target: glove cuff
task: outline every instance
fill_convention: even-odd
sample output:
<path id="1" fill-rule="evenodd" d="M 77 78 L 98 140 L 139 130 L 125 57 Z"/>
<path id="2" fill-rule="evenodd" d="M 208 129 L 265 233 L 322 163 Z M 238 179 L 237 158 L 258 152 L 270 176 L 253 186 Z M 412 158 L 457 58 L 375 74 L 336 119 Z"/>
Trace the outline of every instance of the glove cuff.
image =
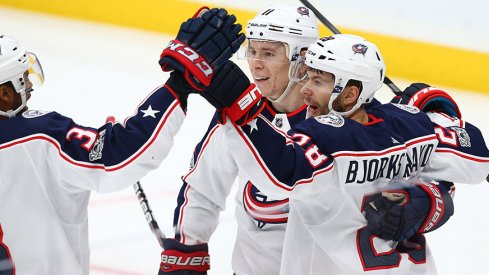
<path id="1" fill-rule="evenodd" d="M 232 105 L 224 109 L 226 115 L 230 118 L 233 123 L 239 122 L 240 127 L 241 126 L 246 124 L 257 116 L 261 112 L 253 112 L 253 116 L 248 115 L 251 109 L 261 102 L 262 94 L 253 82 L 239 97 L 236 101 L 232 103 Z M 245 120 L 241 119 L 246 116 L 248 116 Z M 261 109 L 264 105 L 263 103 Z"/>
<path id="2" fill-rule="evenodd" d="M 430 183 L 423 183 L 418 186 L 426 193 L 430 200 L 430 209 L 428 213 L 426 218 L 419 228 L 417 233 L 426 233 L 434 230 L 444 224 L 449 218 L 453 213 L 453 203 L 450 197 L 447 199 L 442 191 L 437 185 Z"/>
<path id="3" fill-rule="evenodd" d="M 160 267 L 161 271 L 166 272 L 171 272 L 179 270 L 190 270 L 204 273 L 210 269 L 210 258 L 209 254 L 205 251 L 198 251 L 189 253 L 185 253 L 181 251 L 175 250 L 166 250 L 161 253 L 161 262 Z"/>

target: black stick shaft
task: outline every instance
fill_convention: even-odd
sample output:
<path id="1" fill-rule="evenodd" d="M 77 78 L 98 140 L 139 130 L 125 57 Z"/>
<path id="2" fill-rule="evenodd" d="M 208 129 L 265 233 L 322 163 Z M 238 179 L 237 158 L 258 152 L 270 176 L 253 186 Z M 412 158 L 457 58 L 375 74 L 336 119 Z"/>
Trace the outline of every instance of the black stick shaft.
<path id="1" fill-rule="evenodd" d="M 161 247 L 164 248 L 163 245 L 163 239 L 166 238 L 164 234 L 160 229 L 158 224 L 154 217 L 148 201 L 143 189 L 139 181 L 137 183 L 133 185 L 134 190 L 147 221 L 150 228 L 153 234 L 154 234 L 158 241 Z"/>
<path id="2" fill-rule="evenodd" d="M 318 10 L 307 0 L 300 0 L 301 3 L 314 12 L 314 13 L 320 22 L 325 26 L 332 32 L 335 34 L 341 34 L 341 33 L 324 15 Z M 391 90 L 394 94 L 398 96 L 402 96 L 404 94 L 403 93 L 386 75 L 384 79 L 384 84 L 386 84 Z"/>

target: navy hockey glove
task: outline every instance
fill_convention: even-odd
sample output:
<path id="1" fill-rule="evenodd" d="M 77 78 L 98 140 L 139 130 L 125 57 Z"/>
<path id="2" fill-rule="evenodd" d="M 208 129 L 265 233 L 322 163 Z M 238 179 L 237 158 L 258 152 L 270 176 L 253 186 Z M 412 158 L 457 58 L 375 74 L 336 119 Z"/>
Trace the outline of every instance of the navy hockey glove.
<path id="1" fill-rule="evenodd" d="M 402 241 L 408 239 L 417 234 L 427 233 L 436 229 L 444 224 L 450 217 L 454 211 L 453 201 L 449 193 L 454 184 L 447 182 L 441 182 L 437 185 L 431 182 L 426 182 L 399 190 L 391 190 L 377 194 L 374 200 L 366 205 L 365 210 L 368 229 L 378 236 L 386 240 Z"/>
<path id="2" fill-rule="evenodd" d="M 401 104 L 409 105 L 418 107 L 421 111 L 425 112 L 432 111 L 441 112 L 457 118 L 461 119 L 462 115 L 457 104 L 450 95 L 444 91 L 440 89 L 433 87 L 423 83 L 413 83 L 403 91 L 404 95 L 394 97 L 390 102 Z"/>
<path id="3" fill-rule="evenodd" d="M 214 70 L 223 65 L 239 48 L 245 39 L 244 34 L 241 34 L 242 26 L 239 24 L 235 24 L 237 18 L 233 15 L 229 15 L 225 9 L 213 9 L 201 8 L 194 16 L 182 24 L 175 40 L 170 41 L 168 46 L 162 53 L 160 57 L 159 63 L 163 71 L 171 71 L 176 70 L 182 73 L 190 86 L 196 90 L 201 91 L 209 85 L 214 74 Z"/>
<path id="4" fill-rule="evenodd" d="M 164 251 L 161 254 L 161 263 L 158 275 L 172 274 L 173 275 L 202 275 L 207 274 L 207 270 L 210 270 L 210 257 L 208 253 L 208 247 L 207 243 L 195 245 L 185 245 L 174 239 L 167 238 L 163 240 Z"/>
<path id="5" fill-rule="evenodd" d="M 171 72 L 170 77 L 165 84 L 165 85 L 169 87 L 172 92 L 177 96 L 179 100 L 183 110 L 186 111 L 187 109 L 187 100 L 190 93 L 196 93 L 200 92 L 196 90 L 191 87 L 188 83 L 184 77 L 180 72 L 177 72 L 173 71 L 175 72 Z"/>
<path id="6" fill-rule="evenodd" d="M 236 64 L 231 61 L 227 61 L 222 68 L 219 69 L 209 87 L 204 90 L 201 95 L 218 110 L 220 116 L 219 121 L 224 124 L 226 115 L 234 123 L 240 126 L 246 125 L 250 121 L 254 119 L 261 111 L 264 107 L 261 93 L 254 83 L 250 84 L 248 77 L 244 73 Z"/>

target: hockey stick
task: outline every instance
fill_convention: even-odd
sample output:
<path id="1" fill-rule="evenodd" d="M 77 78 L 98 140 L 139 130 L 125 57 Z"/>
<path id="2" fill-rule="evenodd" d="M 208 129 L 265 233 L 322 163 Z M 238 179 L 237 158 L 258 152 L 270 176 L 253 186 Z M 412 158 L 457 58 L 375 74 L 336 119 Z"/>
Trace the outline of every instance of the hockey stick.
<path id="1" fill-rule="evenodd" d="M 145 193 L 140 182 L 139 181 L 133 185 L 134 190 L 147 221 L 150 228 L 153 233 L 157 239 L 161 247 L 163 248 L 163 241 L 166 237 L 160 229 L 158 224 L 154 217 L 148 201 Z M 115 116 L 108 116 L 106 119 L 106 123 L 110 123 L 115 124 Z"/>
<path id="2" fill-rule="evenodd" d="M 314 13 L 320 22 L 325 26 L 332 32 L 335 34 L 341 34 L 341 33 L 326 17 L 322 14 L 307 0 L 300 0 L 301 3 L 314 12 Z M 386 75 L 384 79 L 384 84 L 386 84 L 396 96 L 401 96 L 404 94 L 403 93 Z"/>
<path id="3" fill-rule="evenodd" d="M 133 185 L 134 190 L 147 221 L 150 228 L 153 234 L 154 234 L 158 241 L 161 247 L 164 248 L 163 245 L 163 241 L 166 237 L 162 231 L 161 231 L 157 222 L 154 217 L 148 201 L 140 182 L 138 181 L 137 183 Z"/>

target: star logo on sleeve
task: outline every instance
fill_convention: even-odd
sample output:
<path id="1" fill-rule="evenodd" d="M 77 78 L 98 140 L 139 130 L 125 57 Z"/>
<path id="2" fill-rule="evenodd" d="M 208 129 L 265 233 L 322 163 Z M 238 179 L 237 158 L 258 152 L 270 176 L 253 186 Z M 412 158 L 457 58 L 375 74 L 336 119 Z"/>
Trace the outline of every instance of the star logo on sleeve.
<path id="1" fill-rule="evenodd" d="M 246 125 L 250 126 L 250 135 L 253 131 L 254 130 L 258 131 L 257 121 L 256 117 L 255 119 L 251 121 Z"/>
<path id="2" fill-rule="evenodd" d="M 143 117 L 152 116 L 150 117 L 156 118 L 155 114 L 159 113 L 161 111 L 156 110 L 153 110 L 151 105 L 149 105 L 149 107 L 145 110 L 141 110 L 142 113 L 144 113 Z"/>

